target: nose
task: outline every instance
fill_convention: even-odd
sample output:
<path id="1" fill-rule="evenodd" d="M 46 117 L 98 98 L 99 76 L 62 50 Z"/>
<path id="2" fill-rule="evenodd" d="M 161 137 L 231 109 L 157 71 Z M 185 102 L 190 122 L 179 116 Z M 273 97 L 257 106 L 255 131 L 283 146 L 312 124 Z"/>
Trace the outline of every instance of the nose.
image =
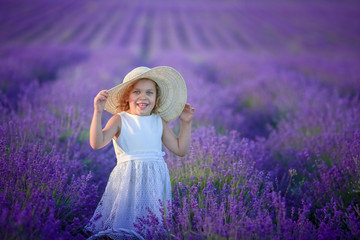
<path id="1" fill-rule="evenodd" d="M 139 99 L 145 99 L 146 97 L 146 93 L 145 95 L 142 91 L 139 96 Z"/>

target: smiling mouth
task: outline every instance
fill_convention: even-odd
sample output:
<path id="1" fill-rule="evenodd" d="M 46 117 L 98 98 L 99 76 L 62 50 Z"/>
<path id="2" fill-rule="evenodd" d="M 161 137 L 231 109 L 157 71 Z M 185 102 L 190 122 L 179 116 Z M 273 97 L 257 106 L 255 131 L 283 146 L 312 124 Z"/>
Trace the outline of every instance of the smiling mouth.
<path id="1" fill-rule="evenodd" d="M 149 104 L 143 103 L 138 103 L 137 105 L 141 110 L 145 109 L 148 105 Z"/>

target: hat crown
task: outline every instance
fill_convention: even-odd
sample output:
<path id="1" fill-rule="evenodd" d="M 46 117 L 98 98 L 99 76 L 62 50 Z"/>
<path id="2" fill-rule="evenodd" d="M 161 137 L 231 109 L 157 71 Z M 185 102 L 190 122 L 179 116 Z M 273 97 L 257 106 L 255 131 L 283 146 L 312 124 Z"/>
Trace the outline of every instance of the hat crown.
<path id="1" fill-rule="evenodd" d="M 123 83 L 127 82 L 147 72 L 152 69 L 142 66 L 140 67 L 138 67 L 129 72 L 125 77 L 123 81 Z"/>

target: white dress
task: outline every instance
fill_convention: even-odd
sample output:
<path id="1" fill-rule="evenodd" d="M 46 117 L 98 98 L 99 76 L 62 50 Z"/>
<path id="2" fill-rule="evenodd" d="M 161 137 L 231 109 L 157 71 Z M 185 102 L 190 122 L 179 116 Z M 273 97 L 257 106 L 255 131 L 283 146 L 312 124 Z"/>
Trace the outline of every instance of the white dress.
<path id="1" fill-rule="evenodd" d="M 86 230 L 95 234 L 91 239 L 97 239 L 95 237 L 107 235 L 115 239 L 130 239 L 127 237 L 142 238 L 136 232 L 134 225 L 137 217 L 141 217 L 148 214 L 147 207 L 161 219 L 159 199 L 166 205 L 166 201 L 171 200 L 171 186 L 169 174 L 167 166 L 163 158 L 162 145 L 161 139 L 163 130 L 161 118 L 155 114 L 148 116 L 142 116 L 134 115 L 124 112 L 119 113 L 121 120 L 121 131 L 120 135 L 113 143 L 117 160 L 117 164 L 111 173 L 104 193 L 97 207 L 93 216 L 85 227 Z"/>

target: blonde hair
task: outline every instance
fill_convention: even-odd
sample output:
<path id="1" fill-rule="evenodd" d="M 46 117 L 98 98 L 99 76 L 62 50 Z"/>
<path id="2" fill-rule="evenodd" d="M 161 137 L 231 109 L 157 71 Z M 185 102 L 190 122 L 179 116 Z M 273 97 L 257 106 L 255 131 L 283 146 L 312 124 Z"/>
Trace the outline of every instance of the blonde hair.
<path id="1" fill-rule="evenodd" d="M 129 104 L 128 99 L 130 95 L 130 93 L 134 87 L 135 84 L 140 80 L 142 80 L 143 79 L 139 79 L 139 80 L 135 81 L 127 86 L 124 90 L 125 91 L 120 91 L 117 96 L 117 100 L 118 104 L 116 107 L 117 112 L 128 111 L 129 109 Z M 161 103 L 160 99 L 161 93 L 161 92 L 160 88 L 156 82 L 150 79 L 148 79 L 155 83 L 156 95 L 155 105 L 151 112 L 156 114 L 158 113 L 158 109 Z"/>

